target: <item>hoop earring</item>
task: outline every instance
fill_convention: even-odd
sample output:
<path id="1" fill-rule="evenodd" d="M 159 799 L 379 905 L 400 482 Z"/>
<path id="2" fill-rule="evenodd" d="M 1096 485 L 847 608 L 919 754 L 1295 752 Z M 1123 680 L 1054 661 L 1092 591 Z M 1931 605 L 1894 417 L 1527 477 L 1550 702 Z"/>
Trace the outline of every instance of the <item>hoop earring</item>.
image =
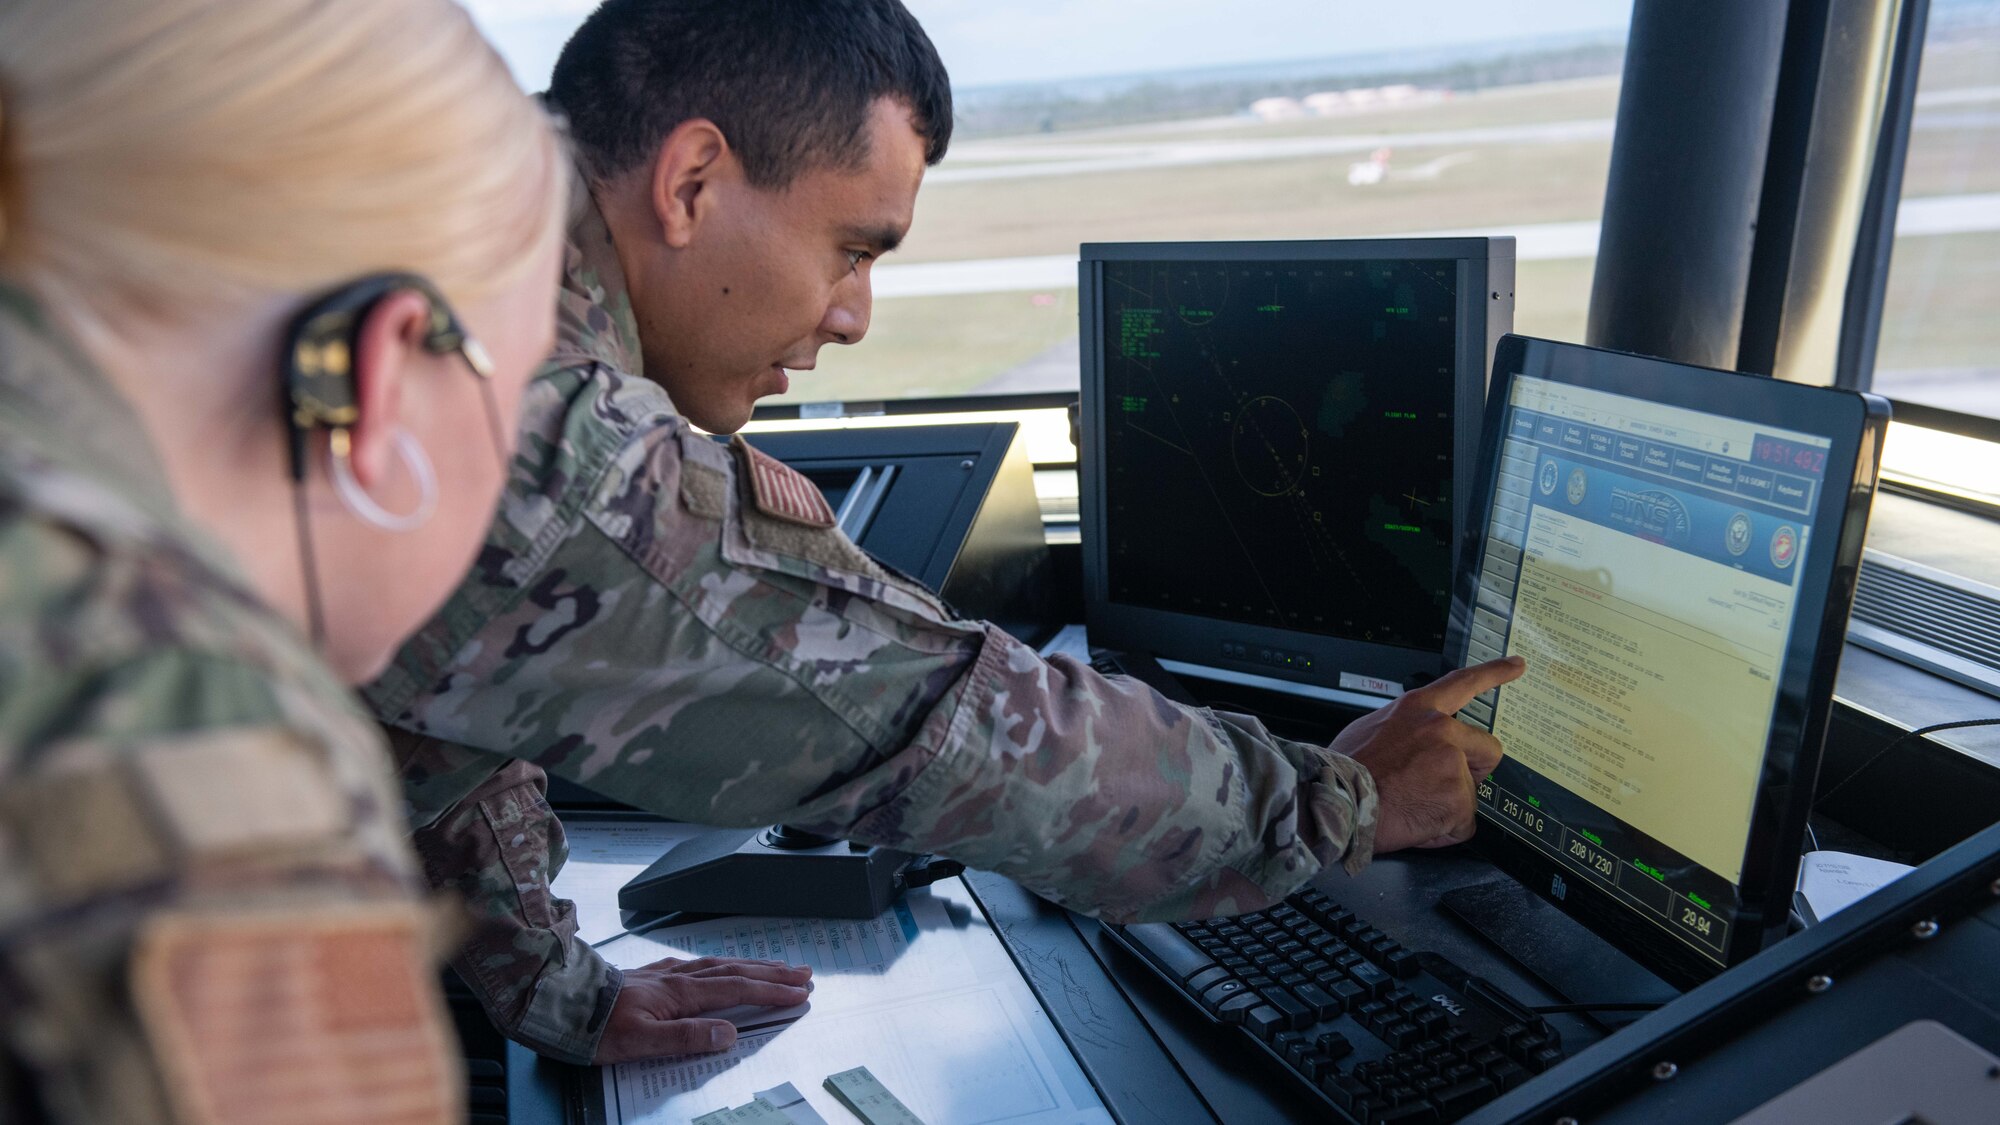
<path id="1" fill-rule="evenodd" d="M 438 488 L 434 467 L 423 447 L 411 433 L 399 425 L 393 436 L 395 447 L 407 470 L 419 487 L 420 497 L 416 508 L 405 514 L 391 513 L 379 505 L 354 476 L 349 457 L 350 443 L 346 431 L 336 430 L 329 445 L 329 466 L 336 493 L 343 504 L 355 517 L 384 531 L 407 532 L 423 526 L 434 514 L 438 500 Z"/>

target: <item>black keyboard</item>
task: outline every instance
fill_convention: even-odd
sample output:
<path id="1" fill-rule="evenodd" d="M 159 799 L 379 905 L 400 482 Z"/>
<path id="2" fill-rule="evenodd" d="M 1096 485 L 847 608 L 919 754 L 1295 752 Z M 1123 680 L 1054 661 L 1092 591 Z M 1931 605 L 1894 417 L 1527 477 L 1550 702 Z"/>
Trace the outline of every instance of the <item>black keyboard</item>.
<path id="1" fill-rule="evenodd" d="M 1496 987 L 1436 954 L 1413 952 L 1317 890 L 1305 890 L 1266 912 L 1187 923 L 1107 926 L 1106 930 L 1166 977 L 1212 1020 L 1240 1029 L 1247 1048 L 1273 1062 L 1300 1087 L 1346 1119 L 1364 1125 L 1449 1122 L 1458 1118 L 1563 1059 L 1558 1033 L 1546 1021 Z"/>

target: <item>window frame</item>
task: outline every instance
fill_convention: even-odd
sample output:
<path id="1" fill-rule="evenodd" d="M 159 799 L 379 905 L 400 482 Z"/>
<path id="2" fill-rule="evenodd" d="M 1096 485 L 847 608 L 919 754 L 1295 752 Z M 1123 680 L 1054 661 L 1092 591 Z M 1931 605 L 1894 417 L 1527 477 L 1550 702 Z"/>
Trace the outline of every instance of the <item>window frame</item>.
<path id="1" fill-rule="evenodd" d="M 1857 234 L 1842 318 L 1834 386 L 1867 392 L 1873 388 L 1877 350 L 1894 252 L 1896 218 L 1903 196 L 1903 173 L 1911 138 L 1923 56 L 1929 34 L 1929 0 L 1899 0 L 1902 11 L 1869 184 Z M 1884 395 L 1891 403 L 1894 421 L 2000 445 L 2000 419 Z M 1884 472 L 1882 486 L 1903 495 L 2000 520 L 2000 505 L 1937 489 Z"/>

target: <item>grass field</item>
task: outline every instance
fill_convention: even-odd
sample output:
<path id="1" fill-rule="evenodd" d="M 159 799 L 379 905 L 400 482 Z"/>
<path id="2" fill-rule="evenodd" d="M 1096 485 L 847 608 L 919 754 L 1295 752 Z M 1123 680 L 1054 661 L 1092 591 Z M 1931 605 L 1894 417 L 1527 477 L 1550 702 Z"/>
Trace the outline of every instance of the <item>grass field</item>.
<path id="1" fill-rule="evenodd" d="M 920 195 L 915 228 L 891 263 L 1073 254 L 1080 242 L 1175 239 L 1322 238 L 1594 219 L 1600 214 L 1611 145 L 1608 140 L 1395 148 L 1388 182 L 1350 186 L 1346 169 L 1360 154 L 933 184 Z M 824 349 L 819 369 L 797 377 L 791 402 L 966 394 L 1075 337 L 1076 293 L 1068 288 L 1047 292 L 904 298 L 877 302 L 870 336 L 857 347 Z M 1052 150 L 1073 149 L 1080 159 L 1116 146 L 1429 131 L 1613 118 L 1617 102 L 1617 81 L 1603 78 L 1488 91 L 1429 104 L 1284 123 L 1153 125 L 969 143 L 958 166 L 1051 159 Z M 1899 370 L 2000 367 L 2000 319 L 1990 311 L 2000 295 L 2000 234 L 1911 238 L 1899 243 L 1881 346 L 1880 367 Z M 1906 197 L 2000 191 L 2000 91 L 1921 111 L 1913 138 L 1904 175 Z M 1567 339 L 1583 337 L 1592 262 L 1579 260 L 1521 262 L 1517 284 L 1517 327 L 1525 333 Z M 1935 47 L 1925 61 L 1924 91 L 1989 90 L 2000 78 L 2000 41 Z M 1455 154 L 1465 157 L 1429 179 L 1397 178 L 1397 172 Z"/>
<path id="2" fill-rule="evenodd" d="M 1078 334 L 1077 291 L 1072 288 L 1040 294 L 1020 292 L 910 298 L 877 302 L 868 336 L 856 346 L 822 348 L 817 369 L 793 374 L 793 390 L 783 401 L 816 401 L 938 396 L 965 393 Z"/>
<path id="3" fill-rule="evenodd" d="M 1995 301 L 2000 292 L 2000 234 L 1992 232 L 1900 240 L 1895 250 L 1878 348 L 1878 369 L 1887 372 L 1899 370 L 1920 371 L 1972 366 L 2000 369 L 2000 316 L 1996 316 Z"/>

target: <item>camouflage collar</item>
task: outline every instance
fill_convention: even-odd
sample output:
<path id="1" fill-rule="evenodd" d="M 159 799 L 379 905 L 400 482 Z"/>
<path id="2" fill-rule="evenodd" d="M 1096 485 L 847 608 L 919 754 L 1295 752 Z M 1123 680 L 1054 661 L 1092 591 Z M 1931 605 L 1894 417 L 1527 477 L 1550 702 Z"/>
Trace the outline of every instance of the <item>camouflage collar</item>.
<path id="1" fill-rule="evenodd" d="M 171 526 L 180 522 L 177 505 L 166 483 L 166 473 L 135 410 L 97 369 L 47 317 L 33 298 L 19 289 L 0 284 L 0 448 L 22 450 L 105 483 L 144 506 L 155 518 Z"/>
<path id="2" fill-rule="evenodd" d="M 558 300 L 557 341 L 547 363 L 551 369 L 598 362 L 631 377 L 643 377 L 642 353 L 634 310 L 609 228 L 582 175 L 572 180 L 572 209 L 565 257 L 562 289 Z"/>

